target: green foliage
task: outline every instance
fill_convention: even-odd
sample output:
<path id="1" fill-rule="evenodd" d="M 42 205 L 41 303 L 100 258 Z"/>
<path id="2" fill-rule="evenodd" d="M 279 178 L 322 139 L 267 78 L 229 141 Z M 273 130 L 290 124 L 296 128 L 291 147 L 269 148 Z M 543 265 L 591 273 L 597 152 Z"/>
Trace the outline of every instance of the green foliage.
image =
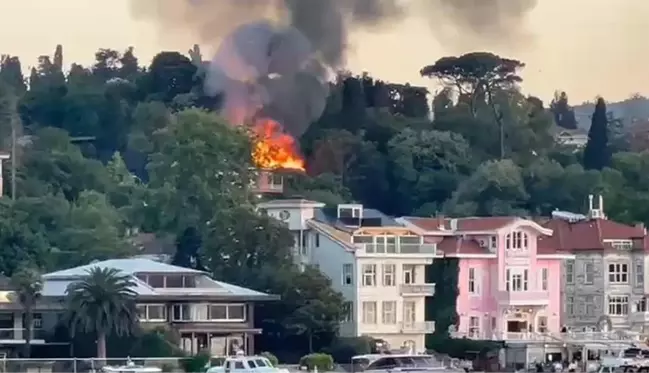
<path id="1" fill-rule="evenodd" d="M 256 347 L 276 353 L 283 361 L 330 347 L 337 357 L 364 349 L 347 340 L 332 347 L 343 306 L 341 295 L 331 289 L 331 282 L 314 268 L 302 273 L 292 262 L 293 237 L 284 224 L 254 210 L 258 200 L 248 188 L 253 177 L 250 135 L 245 127 L 234 127 L 215 113 L 223 97 L 206 97 L 198 47 L 187 56 L 172 51 L 159 53 L 149 66 L 140 66 L 133 47 L 120 51 L 99 49 L 91 66 L 63 66 L 63 47 L 58 45 L 52 54 L 26 64 L 34 66 L 27 77 L 22 75 L 21 61 L 13 55 L 0 58 L 0 150 L 10 150 L 13 132 L 16 136 L 16 187 L 13 191 L 8 162 L 4 163 L 4 194 L 16 194 L 16 200 L 0 199 L 0 274 L 21 277 L 20 268 L 39 268 L 45 272 L 138 253 L 140 232 L 176 240 L 176 264 L 205 269 L 220 280 L 279 295 L 282 301 L 259 305 L 254 322 L 267 332 L 257 338 Z M 288 177 L 285 196 L 299 196 L 332 205 L 356 201 L 391 215 L 501 215 L 546 216 L 556 209 L 582 212 L 589 193 L 600 193 L 605 197 L 608 217 L 626 223 L 649 222 L 649 155 L 645 133 L 628 136 L 629 118 L 614 118 L 601 104 L 571 108 L 566 94 L 560 93 L 547 107 L 536 97 L 524 95 L 518 88 L 524 63 L 490 53 L 479 52 L 440 58 L 420 72 L 443 83 L 429 110 L 425 88 L 346 73 L 331 83 L 325 113 L 302 133 L 306 124 L 284 123 L 286 128 L 298 129 L 300 149 L 306 159 L 307 173 Z M 427 301 L 427 317 L 436 320 L 440 339 L 455 322 L 456 264 L 437 260 L 430 281 L 438 284 L 435 298 Z M 557 144 L 553 138 L 558 126 L 569 129 L 594 112 L 589 144 L 584 152 Z M 103 331 L 124 330 L 114 314 L 100 318 Z M 633 113 L 642 113 L 643 98 L 634 98 L 623 104 L 634 105 Z M 75 328 L 94 333 L 85 315 Z"/>
<path id="2" fill-rule="evenodd" d="M 448 337 L 450 328 L 455 326 L 458 320 L 457 310 L 457 297 L 459 293 L 458 283 L 459 263 L 457 259 L 453 258 L 443 258 L 445 259 L 435 260 L 432 265 L 427 267 L 426 272 L 426 282 L 437 284 L 435 293 L 433 297 L 426 298 L 426 320 L 432 320 L 436 322 L 434 334 L 427 336 L 427 340 L 426 344 L 429 349 L 430 338 Z"/>
<path id="3" fill-rule="evenodd" d="M 119 270 L 112 268 L 105 268 L 95 267 L 90 269 L 85 277 L 78 281 L 71 283 L 66 291 L 66 306 L 71 333 L 73 337 L 78 330 L 87 333 L 97 333 L 97 357 L 106 358 L 106 336 L 113 334 L 119 336 L 132 334 L 137 324 L 136 299 L 137 293 L 133 290 L 135 283 L 131 276 L 122 274 Z"/>
<path id="4" fill-rule="evenodd" d="M 598 98 L 592 118 L 591 126 L 588 135 L 588 141 L 584 150 L 584 158 L 583 160 L 585 169 L 592 169 L 601 170 L 605 167 L 609 166 L 610 162 L 609 135 L 608 120 L 606 104 L 603 98 Z"/>
<path id="5" fill-rule="evenodd" d="M 316 367 L 319 372 L 324 372 L 333 370 L 334 366 L 334 361 L 331 355 L 326 354 L 322 353 L 313 353 L 304 356 L 300 358 L 299 365 L 305 367 L 310 371 L 313 371 Z"/>
<path id="6" fill-rule="evenodd" d="M 369 337 L 363 336 L 361 337 L 339 338 L 328 348 L 326 352 L 331 355 L 335 362 L 343 364 L 351 362 L 352 357 L 359 355 L 370 354 L 372 352 L 375 341 Z"/>
<path id="7" fill-rule="evenodd" d="M 190 373 L 194 373 L 205 372 L 208 364 L 210 361 L 210 357 L 209 353 L 205 352 L 201 352 L 191 357 L 181 360 L 181 365 L 184 372 Z"/>
<path id="8" fill-rule="evenodd" d="M 268 359 L 271 363 L 273 367 L 277 367 L 279 365 L 279 361 L 277 357 L 273 354 L 271 352 L 265 351 L 260 354 L 260 355 Z"/>
<path id="9" fill-rule="evenodd" d="M 482 340 L 460 339 L 449 338 L 446 336 L 437 335 L 427 339 L 427 348 L 438 353 L 447 354 L 453 358 L 474 360 L 476 356 L 484 356 L 489 353 L 503 348 L 502 342 Z"/>

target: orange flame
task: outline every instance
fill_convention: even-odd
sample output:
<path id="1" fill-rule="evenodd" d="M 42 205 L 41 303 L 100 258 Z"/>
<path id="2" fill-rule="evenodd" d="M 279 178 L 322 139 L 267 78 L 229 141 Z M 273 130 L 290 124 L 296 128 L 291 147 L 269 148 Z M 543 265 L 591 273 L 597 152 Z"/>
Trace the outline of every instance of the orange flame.
<path id="1" fill-rule="evenodd" d="M 255 141 L 252 157 L 257 167 L 264 169 L 291 169 L 305 171 L 304 159 L 298 154 L 294 138 L 283 132 L 280 124 L 272 119 L 262 118 L 255 121 L 254 131 L 258 138 Z"/>

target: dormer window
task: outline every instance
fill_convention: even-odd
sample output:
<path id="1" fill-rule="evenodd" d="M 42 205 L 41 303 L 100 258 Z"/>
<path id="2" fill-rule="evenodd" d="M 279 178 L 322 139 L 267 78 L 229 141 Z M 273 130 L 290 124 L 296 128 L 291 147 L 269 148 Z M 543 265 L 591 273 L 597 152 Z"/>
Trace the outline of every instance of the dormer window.
<path id="1" fill-rule="evenodd" d="M 633 247 L 632 240 L 610 240 L 612 241 L 608 241 L 614 249 L 619 250 L 631 250 Z"/>
<path id="2" fill-rule="evenodd" d="M 509 233 L 506 237 L 505 244 L 507 250 L 527 250 L 529 241 L 528 236 L 525 232 L 518 231 Z"/>

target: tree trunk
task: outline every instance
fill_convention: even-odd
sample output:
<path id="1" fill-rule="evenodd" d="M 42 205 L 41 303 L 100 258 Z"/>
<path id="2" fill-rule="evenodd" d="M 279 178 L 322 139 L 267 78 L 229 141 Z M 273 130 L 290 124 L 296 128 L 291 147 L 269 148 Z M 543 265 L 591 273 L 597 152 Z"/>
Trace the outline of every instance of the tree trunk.
<path id="1" fill-rule="evenodd" d="M 312 353 L 313 351 L 313 336 L 311 332 L 307 332 L 308 344 L 309 353 Z"/>
<path id="2" fill-rule="evenodd" d="M 23 352 L 24 358 L 30 358 L 31 352 L 31 344 L 33 329 L 33 312 L 30 308 L 26 308 L 25 311 L 25 337 L 24 335 L 25 341 L 24 350 Z"/>
<path id="3" fill-rule="evenodd" d="M 106 334 L 107 333 L 99 331 L 97 335 L 97 357 L 100 361 L 99 362 L 102 366 L 105 364 L 106 354 Z"/>

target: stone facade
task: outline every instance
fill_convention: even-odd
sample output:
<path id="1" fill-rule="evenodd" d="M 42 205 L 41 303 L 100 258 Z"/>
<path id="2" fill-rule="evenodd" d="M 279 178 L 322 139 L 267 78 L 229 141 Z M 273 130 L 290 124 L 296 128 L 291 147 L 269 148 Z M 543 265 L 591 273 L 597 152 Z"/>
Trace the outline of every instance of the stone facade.
<path id="1" fill-rule="evenodd" d="M 576 331 L 616 329 L 632 330 L 639 332 L 644 331 L 644 321 L 638 322 L 636 314 L 641 311 L 638 305 L 644 297 L 645 290 L 644 286 L 645 254 L 641 251 L 620 251 L 613 253 L 596 250 L 575 252 L 575 260 L 564 261 L 562 298 L 564 304 L 562 318 L 564 325 Z M 628 297 L 628 311 L 626 315 L 615 315 L 609 313 L 608 300 L 609 296 L 619 296 Z M 621 284 L 609 282 L 609 266 L 613 264 L 626 264 L 628 269 L 627 274 L 627 282 Z"/>

